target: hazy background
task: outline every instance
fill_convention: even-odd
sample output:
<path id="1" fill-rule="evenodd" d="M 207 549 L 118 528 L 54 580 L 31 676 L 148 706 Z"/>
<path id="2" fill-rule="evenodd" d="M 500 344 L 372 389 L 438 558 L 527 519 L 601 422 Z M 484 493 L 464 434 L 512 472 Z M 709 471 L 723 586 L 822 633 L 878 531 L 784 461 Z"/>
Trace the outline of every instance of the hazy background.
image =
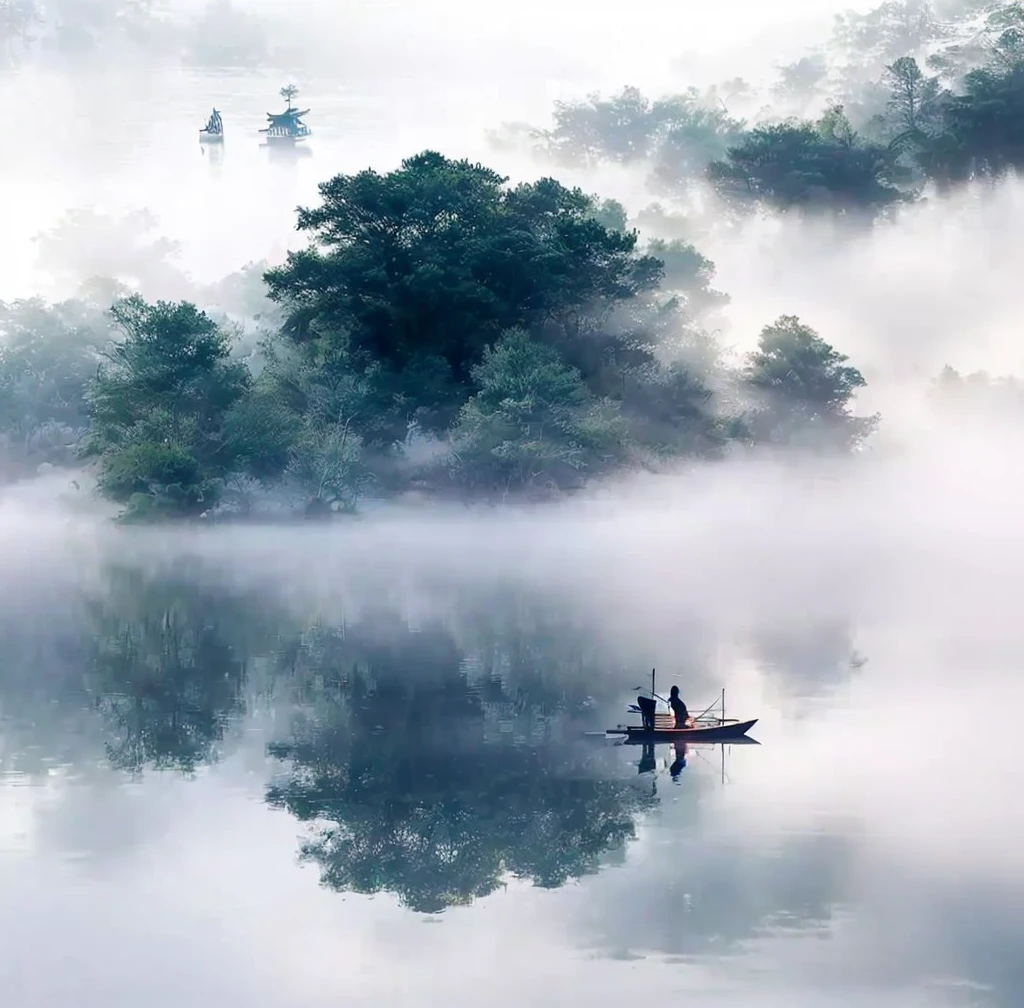
<path id="1" fill-rule="evenodd" d="M 55 477 L 9 488 L 0 497 L 0 610 L 43 643 L 113 559 L 153 576 L 183 557 L 203 558 L 226 593 L 244 587 L 309 618 L 334 619 L 369 599 L 385 597 L 410 619 L 455 618 L 473 594 L 508 584 L 562 603 L 613 661 L 638 672 L 656 665 L 713 693 L 726 682 L 732 711 L 761 717 L 763 748 L 738 751 L 737 789 L 713 799 L 709 825 L 691 836 L 670 811 L 630 848 L 631 863 L 558 895 L 516 885 L 431 929 L 387 901 L 345 900 L 294 869 L 295 822 L 263 807 L 263 737 L 199 780 L 128 786 L 71 758 L 1 792 L 0 865 L 6 885 L 0 940 L 16 1008 L 54 1003 L 84 989 L 94 1004 L 178 1004 L 199 989 L 209 1004 L 330 1004 L 419 997 L 424 1004 L 609 1001 L 637 990 L 637 955 L 659 957 L 658 985 L 722 1006 L 1013 1004 L 1023 866 L 1014 713 L 1023 707 L 1024 528 L 1020 519 L 1022 427 L 1017 416 L 988 413 L 938 417 L 927 407 L 928 384 L 942 366 L 1020 372 L 1022 186 L 1014 182 L 924 202 L 899 220 L 853 236 L 764 220 L 698 244 L 718 265 L 717 287 L 731 294 L 725 345 L 744 350 L 777 314 L 797 313 L 866 372 L 865 408 L 883 411 L 883 426 L 866 457 L 786 467 L 753 461 L 627 481 L 542 510 L 373 512 L 332 530 L 127 531 L 109 526 L 106 509 Z M 480 159 L 521 179 L 543 170 L 488 146 L 485 131 L 510 120 L 546 121 L 552 100 L 633 84 L 657 90 L 767 73 L 823 37 L 833 12 L 873 6 L 821 2 L 609 5 L 529 0 L 506 10 L 476 3 L 290 2 L 286 10 L 268 0 L 244 8 L 285 23 L 297 53 L 289 65 L 256 71 L 186 69 L 114 50 L 76 61 L 35 58 L 0 75 L 5 128 L 0 159 L 0 298 L 71 293 L 101 254 L 86 241 L 61 276 L 38 267 L 34 237 L 79 207 L 117 216 L 144 208 L 154 216 L 153 237 L 181 243 L 174 263 L 203 283 L 292 245 L 294 206 L 315 200 L 317 182 L 368 166 L 385 170 L 425 147 Z M 774 921 L 745 938 L 743 967 L 692 961 L 677 903 L 659 904 L 665 875 L 687 863 L 705 883 L 727 886 L 743 865 L 766 905 L 745 907 L 752 919 L 771 919 L 777 867 L 825 881 L 796 900 L 830 937 Z M 286 80 L 297 81 L 314 133 L 305 159 L 272 163 L 255 134 Z M 577 180 L 638 210 L 649 201 L 638 176 L 607 170 Z M 195 134 L 213 104 L 224 112 L 224 152 L 200 151 Z M 652 925 L 620 911 L 639 892 L 651 907 Z M 112 950 L 127 948 L 135 964 L 112 982 Z M 63 948 L 61 971 L 37 950 Z M 473 991 L 497 974 L 501 991 Z M 851 674 L 853 650 L 870 660 Z M 167 981 L 154 1001 L 152 977 Z"/>

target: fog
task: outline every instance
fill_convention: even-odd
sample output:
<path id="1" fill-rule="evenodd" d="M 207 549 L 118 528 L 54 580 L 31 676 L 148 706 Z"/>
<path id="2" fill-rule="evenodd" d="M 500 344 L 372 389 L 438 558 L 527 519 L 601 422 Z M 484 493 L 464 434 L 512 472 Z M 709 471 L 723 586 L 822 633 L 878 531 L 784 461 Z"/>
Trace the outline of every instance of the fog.
<path id="1" fill-rule="evenodd" d="M 882 413 L 882 425 L 865 452 L 843 461 L 729 461 L 655 477 L 627 477 L 554 507 L 511 510 L 372 508 L 350 526 L 328 530 L 128 531 L 109 527 L 109 510 L 63 474 L 6 489 L 0 499 L 8 595 L 46 576 L 66 577 L 67 549 L 86 557 L 75 576 L 107 552 L 138 551 L 150 559 L 180 550 L 212 558 L 235 576 L 331 595 L 340 570 L 387 568 L 455 579 L 522 578 L 596 608 L 633 642 L 665 656 L 679 645 L 679 614 L 724 631 L 734 625 L 767 626 L 827 618 L 914 626 L 917 635 L 958 634 L 1009 659 L 1018 644 L 1016 608 L 1024 549 L 1016 507 L 1022 426 L 1012 415 L 937 412 L 928 394 L 941 366 L 1011 375 L 1021 366 L 1017 332 L 1024 294 L 1011 279 L 1024 265 L 1016 235 L 1024 189 L 1013 182 L 928 198 L 893 221 L 853 233 L 792 221 L 754 221 L 697 239 L 719 270 L 714 284 L 730 295 L 721 337 L 728 353 L 749 350 L 760 327 L 781 313 L 799 314 L 862 368 L 869 381 L 858 408 Z M 769 66 L 823 39 L 832 13 L 870 6 L 796 1 L 770 9 L 733 2 L 692 10 L 654 1 L 631 5 L 627 32 L 620 11 L 565 2 L 519 6 L 515 18 L 499 17 L 472 3 L 315 4 L 293 4 L 293 27 L 316 25 L 307 67 L 217 73 L 93 60 L 83 63 L 29 62 L 0 79 L 15 134 L 27 135 L 42 113 L 46 126 L 1 163 L 3 298 L 38 292 L 67 296 L 96 269 L 116 269 L 117 249 L 104 258 L 103 237 L 65 240 L 62 274 L 34 262 L 39 236 L 69 211 L 87 207 L 115 216 L 143 209 L 154 216 L 151 242 L 169 238 L 177 246 L 154 256 L 191 281 L 209 282 L 253 260 L 295 247 L 293 206 L 314 200 L 316 184 L 335 172 L 389 166 L 427 145 L 484 159 L 518 178 L 537 177 L 545 167 L 489 148 L 484 130 L 516 117 L 543 121 L 552 100 L 631 82 L 688 81 L 673 63 L 691 47 L 752 79 L 759 69 L 736 61 L 737 50 L 784 23 L 794 50 L 770 50 Z M 251 133 L 285 77 L 298 79 L 319 123 L 312 157 L 285 166 L 268 163 Z M 379 76 L 316 63 L 328 24 L 340 38 L 374 38 Z M 653 200 L 638 171 L 575 173 L 600 195 L 621 197 L 634 214 Z M 229 140 L 222 165 L 197 152 L 193 131 L 211 101 L 227 110 Z M 403 36 L 444 49 L 444 70 L 399 59 Z M 157 273 L 146 280 L 146 294 L 161 297 L 170 283 Z M 275 5 L 252 3 L 253 14 L 284 19 Z"/>
<path id="2" fill-rule="evenodd" d="M 649 1 L 631 7 L 628 26 L 615 7 L 592 8 L 575 2 L 527 3 L 511 19 L 470 3 L 326 4 L 303 0 L 282 13 L 278 4 L 235 4 L 297 41 L 284 64 L 255 70 L 180 68 L 164 53 L 147 61 L 106 41 L 85 62 L 42 55 L 16 63 L 0 76 L 0 94 L 7 110 L 9 137 L 0 173 L 0 206 L 5 224 L 1 264 L 5 298 L 48 288 L 48 277 L 38 275 L 32 239 L 71 210 L 93 206 L 112 214 L 145 208 L 155 215 L 165 235 L 183 243 L 183 268 L 208 281 L 270 254 L 280 256 L 292 240 L 294 206 L 314 199 L 317 183 L 340 171 L 388 167 L 425 147 L 483 159 L 524 178 L 538 173 L 530 164 L 502 165 L 485 143 L 485 131 L 517 118 L 543 122 L 554 100 L 634 84 L 657 91 L 707 84 L 743 73 L 756 80 L 828 35 L 831 10 L 820 4 L 794 0 L 770 10 L 737 1 L 706 8 Z M 296 164 L 268 164 L 255 134 L 266 110 L 276 106 L 280 84 L 292 78 L 302 87 L 302 103 L 315 111 L 318 138 L 313 156 Z M 196 149 L 195 132 L 212 103 L 224 110 L 230 145 L 217 165 Z M 170 3 L 168 13 L 187 18 L 187 10 Z M 870 8 L 862 3 L 837 5 L 835 10 Z"/>
<path id="3" fill-rule="evenodd" d="M 969 890 L 982 893 L 999 944 L 1014 935 L 1023 871 L 1014 714 L 1023 707 L 1024 526 L 1019 516 L 1024 413 L 939 408 L 931 391 L 941 368 L 1024 374 L 1020 342 L 1023 184 L 1015 181 L 929 197 L 891 221 L 854 232 L 777 218 L 709 230 L 694 242 L 717 266 L 715 286 L 731 295 L 718 335 L 728 355 L 750 350 L 761 327 L 782 314 L 797 314 L 858 365 L 869 382 L 856 406 L 882 418 L 866 449 L 844 459 L 743 456 L 607 481 L 553 505 L 480 507 L 370 503 L 356 518 L 326 526 L 118 527 L 85 472 L 57 472 L 0 489 L 0 612 L 42 637 L 102 589 L 110 564 L 127 564 L 153 578 L 186 565 L 227 595 L 264 598 L 303 619 L 339 622 L 386 603 L 413 622 L 448 621 L 511 588 L 539 601 L 553 620 L 580 625 L 611 667 L 689 675 L 709 694 L 728 684 L 731 711 L 761 717 L 762 748 L 738 751 L 743 800 L 718 797 L 710 842 L 760 856 L 766 844 L 854 819 L 859 839 L 827 864 L 824 903 L 842 904 L 842 885 L 858 883 L 865 908 L 852 925 L 834 915 L 827 954 L 804 932 L 777 947 L 761 931 L 738 971 L 697 962 L 672 989 L 720 1006 L 813 1005 L 844 981 L 843 1005 L 966 1005 L 962 990 L 914 990 L 915 955 L 900 963 L 886 943 L 921 951 L 924 971 L 987 969 L 978 949 L 956 951 Z M 8 138 L 0 165 L 0 299 L 70 296 L 91 275 L 126 268 L 108 235 L 71 237 L 44 265 L 39 238 L 72 211 L 91 207 L 106 218 L 147 210 L 158 249 L 140 284 L 148 297 L 183 296 L 174 285 L 209 284 L 250 262 L 295 249 L 294 207 L 314 202 L 319 181 L 369 166 L 385 170 L 426 147 L 481 160 L 521 180 L 551 173 L 624 203 L 633 215 L 656 200 L 640 170 L 561 171 L 490 145 L 486 131 L 511 121 L 547 122 L 553 101 L 634 84 L 658 93 L 741 75 L 758 80 L 826 37 L 832 14 L 874 4 L 792 0 L 771 6 L 730 0 L 701 7 L 651 0 L 620 6 L 528 0 L 506 10 L 464 0 L 361 2 L 236 3 L 288 32 L 294 55 L 286 67 L 193 70 L 131 56 L 30 60 L 0 75 Z M 390 903 L 357 904 L 293 881 L 295 865 L 277 856 L 297 831 L 281 813 L 264 827 L 247 766 L 229 763 L 222 775 L 76 809 L 64 779 L 0 808 L 0 851 L 42 843 L 43 866 L 117 839 L 141 858 L 121 868 L 107 931 L 91 935 L 94 901 L 108 899 L 95 877 L 79 878 L 66 897 L 31 874 L 11 878 L 11 905 L 30 917 L 41 885 L 59 926 L 48 938 L 71 951 L 67 975 L 96 994 L 108 988 L 102 949 L 146 927 L 139 906 L 172 907 L 179 924 L 146 950 L 117 1005 L 150 995 L 146 978 L 175 956 L 188 965 L 155 1003 L 172 1005 L 202 985 L 210 1003 L 324 1004 L 416 994 L 419 971 L 433 970 L 432 1003 L 480 1003 L 472 987 L 503 975 L 502 1002 L 629 996 L 635 975 L 614 957 L 631 948 L 670 960 L 694 950 L 632 917 L 609 923 L 643 873 L 696 853 L 686 836 L 643 835 L 627 886 L 617 869 L 555 909 L 552 893 L 512 886 L 486 904 L 514 941 L 502 949 L 469 909 L 434 932 Z M 296 80 L 316 131 L 307 159 L 271 162 L 254 135 L 285 81 Z M 773 676 L 767 652 L 811 652 L 805 695 Z M 194 133 L 213 104 L 224 111 L 228 134 L 222 159 L 198 151 Z M 205 893 L 215 883 L 222 904 L 244 909 L 231 939 L 215 936 Z M 67 997 L 57 975 L 47 976 L 17 1008 Z M 832 679 L 812 639 L 823 628 L 839 627 Z M 203 974 L 204 941 L 213 942 L 226 967 Z M 563 968 L 563 944 L 582 961 L 583 982 Z M 225 851 L 224 835 L 252 831 L 252 844 Z M 182 18 L 202 3 L 168 5 Z M 989 974 L 1017 980 L 1006 962 Z M 276 950 L 253 964 L 252 947 Z M 869 660 L 850 672 L 853 651 Z"/>

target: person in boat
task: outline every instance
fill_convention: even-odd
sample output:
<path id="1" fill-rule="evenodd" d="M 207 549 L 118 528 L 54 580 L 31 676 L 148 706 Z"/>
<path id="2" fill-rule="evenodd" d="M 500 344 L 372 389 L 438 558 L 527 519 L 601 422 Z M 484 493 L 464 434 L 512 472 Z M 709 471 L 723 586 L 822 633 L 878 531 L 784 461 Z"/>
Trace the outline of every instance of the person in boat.
<path id="1" fill-rule="evenodd" d="M 673 781 L 677 780 L 681 772 L 686 766 L 686 758 L 688 750 L 687 742 L 677 740 L 674 744 L 675 759 L 668 770 Z"/>
<path id="2" fill-rule="evenodd" d="M 640 775 L 654 771 L 656 768 L 656 763 L 655 748 L 653 743 L 646 743 L 643 748 L 641 758 L 638 767 L 638 773 Z"/>
<path id="3" fill-rule="evenodd" d="M 679 729 L 689 727 L 689 717 L 687 707 L 680 697 L 678 686 L 673 685 L 671 689 L 668 703 L 675 720 L 674 728 Z"/>
<path id="4" fill-rule="evenodd" d="M 655 728 L 655 714 L 657 703 L 653 697 L 637 696 L 637 705 L 640 710 L 642 721 L 642 726 L 644 731 L 653 731 Z"/>

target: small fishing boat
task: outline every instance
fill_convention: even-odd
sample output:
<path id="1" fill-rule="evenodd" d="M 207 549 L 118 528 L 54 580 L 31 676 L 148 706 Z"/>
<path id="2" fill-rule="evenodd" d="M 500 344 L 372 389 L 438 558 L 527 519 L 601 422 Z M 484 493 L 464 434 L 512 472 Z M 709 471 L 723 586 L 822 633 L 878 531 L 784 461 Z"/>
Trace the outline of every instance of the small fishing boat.
<path id="1" fill-rule="evenodd" d="M 700 742 L 723 741 L 744 738 L 749 730 L 756 724 L 758 719 L 753 719 L 745 722 L 719 720 L 715 723 L 694 724 L 694 726 L 680 729 L 656 722 L 653 730 L 636 725 L 622 725 L 606 730 L 607 735 L 624 735 L 628 741 L 647 742 L 672 742 L 677 741 Z"/>
<path id="2" fill-rule="evenodd" d="M 205 126 L 200 128 L 199 132 L 200 136 L 200 142 L 205 143 L 218 143 L 223 142 L 224 136 L 224 127 L 222 118 L 220 112 L 214 108 Z"/>
<path id="3" fill-rule="evenodd" d="M 685 741 L 690 742 L 716 742 L 742 739 L 756 723 L 758 719 L 743 721 L 727 718 L 725 710 L 725 691 L 723 687 L 720 697 L 699 714 L 688 719 L 688 726 L 681 728 L 675 727 L 675 720 L 671 713 L 653 713 L 653 727 L 646 725 L 621 725 L 606 730 L 606 735 L 619 735 L 630 741 L 649 743 Z M 650 694 L 649 700 L 638 696 L 638 703 L 629 705 L 629 711 L 642 715 L 641 701 L 653 711 L 656 700 L 666 701 L 655 692 L 655 670 L 652 669 L 650 690 L 636 689 Z M 721 714 L 716 714 L 711 711 L 720 705 Z"/>
<path id="4" fill-rule="evenodd" d="M 265 136 L 268 143 L 285 144 L 293 144 L 310 136 L 313 132 L 302 120 L 302 116 L 307 115 L 310 110 L 299 110 L 292 105 L 292 99 L 298 94 L 298 89 L 292 84 L 281 89 L 280 93 L 287 103 L 286 111 L 279 114 L 267 113 L 268 126 L 260 130 Z"/>

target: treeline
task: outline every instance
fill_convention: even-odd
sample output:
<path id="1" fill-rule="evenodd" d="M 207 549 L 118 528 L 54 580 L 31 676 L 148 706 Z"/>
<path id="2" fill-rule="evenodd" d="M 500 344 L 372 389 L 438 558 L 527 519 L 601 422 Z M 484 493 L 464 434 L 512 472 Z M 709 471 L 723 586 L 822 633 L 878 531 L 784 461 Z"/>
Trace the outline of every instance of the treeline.
<path id="1" fill-rule="evenodd" d="M 299 211 L 298 226 L 312 241 L 264 277 L 278 316 L 253 353 L 239 354 L 231 328 L 188 301 L 150 303 L 135 295 L 119 298 L 107 313 L 98 304 L 21 302 L 0 306 L 0 418 L 9 471 L 79 459 L 95 464 L 100 490 L 131 518 L 199 515 L 221 507 L 242 511 L 268 499 L 312 515 L 352 510 L 362 497 L 400 494 L 411 489 L 462 499 L 536 498 L 564 492 L 625 466 L 654 468 L 681 458 L 715 458 L 727 451 L 766 443 L 814 449 L 855 447 L 876 421 L 851 414 L 850 401 L 865 379 L 845 358 L 794 316 L 765 327 L 758 350 L 738 365 L 728 365 L 698 322 L 723 296 L 709 288 L 714 266 L 681 242 L 640 245 L 638 234 L 622 229 L 623 211 L 550 179 L 512 186 L 489 168 L 426 151 L 388 174 L 366 171 L 324 182 L 319 206 Z"/>
<path id="2" fill-rule="evenodd" d="M 1018 2 L 961 5 L 959 22 L 942 22 L 932 5 L 918 0 L 884 4 L 868 16 L 839 18 L 832 52 L 848 60 L 838 68 L 818 52 L 784 68 L 771 91 L 773 109 L 758 108 L 751 123 L 728 110 L 755 103 L 754 90 L 740 78 L 704 92 L 694 89 L 652 100 L 631 86 L 611 97 L 593 95 L 582 101 L 557 103 L 551 128 L 514 127 L 505 132 L 566 166 L 606 162 L 648 166 L 652 190 L 679 197 L 707 185 L 735 212 L 805 210 L 874 217 L 918 197 L 926 184 L 946 187 L 981 178 L 998 178 L 1024 165 L 1024 6 Z M 803 109 L 819 105 L 821 114 L 779 117 L 778 107 Z M 877 67 L 878 77 L 866 79 L 863 66 Z"/>

